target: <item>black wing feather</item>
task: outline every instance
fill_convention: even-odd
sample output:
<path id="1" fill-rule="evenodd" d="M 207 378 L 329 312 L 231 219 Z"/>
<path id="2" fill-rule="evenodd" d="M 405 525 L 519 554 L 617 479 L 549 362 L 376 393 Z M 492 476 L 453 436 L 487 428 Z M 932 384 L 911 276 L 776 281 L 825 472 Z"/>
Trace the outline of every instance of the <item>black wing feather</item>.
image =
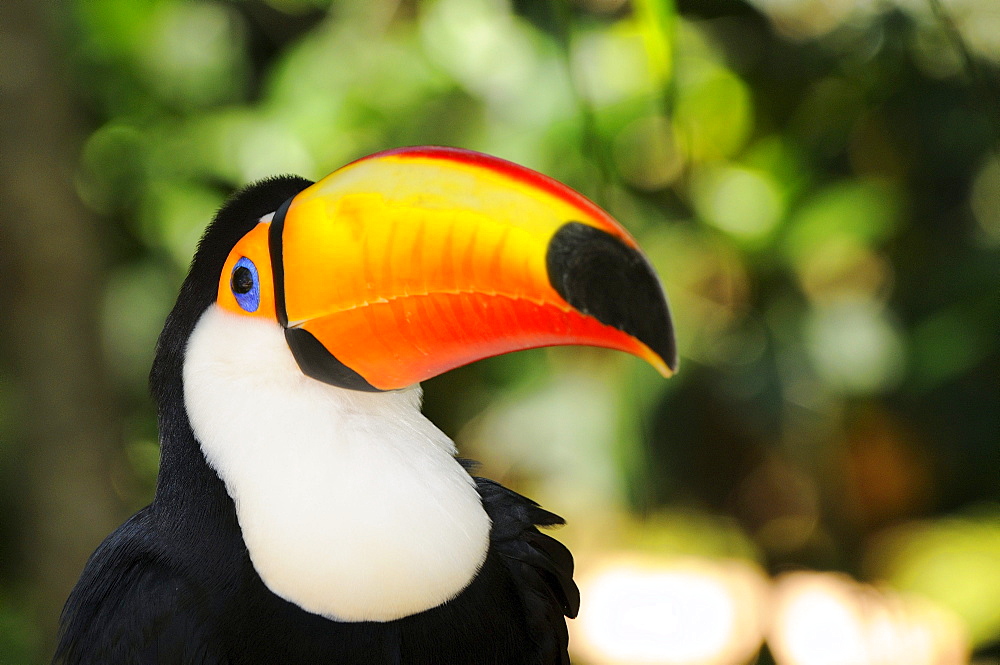
<path id="1" fill-rule="evenodd" d="M 573 559 L 569 551 L 559 542 L 538 530 L 537 526 L 554 526 L 564 524 L 562 518 L 539 507 L 537 503 L 491 480 L 477 477 L 476 482 L 486 510 L 493 522 L 491 537 L 492 546 L 504 559 L 519 588 L 533 638 L 542 656 L 541 662 L 569 665 L 566 617 L 575 617 L 579 609 L 579 591 L 573 580 Z"/>
<path id="2" fill-rule="evenodd" d="M 226 665 L 226 660 L 217 654 L 207 632 L 212 624 L 205 610 L 212 605 L 205 605 L 206 594 L 158 558 L 140 546 L 140 513 L 108 538 L 93 555 L 64 609 L 60 641 L 53 663 L 60 665 Z"/>

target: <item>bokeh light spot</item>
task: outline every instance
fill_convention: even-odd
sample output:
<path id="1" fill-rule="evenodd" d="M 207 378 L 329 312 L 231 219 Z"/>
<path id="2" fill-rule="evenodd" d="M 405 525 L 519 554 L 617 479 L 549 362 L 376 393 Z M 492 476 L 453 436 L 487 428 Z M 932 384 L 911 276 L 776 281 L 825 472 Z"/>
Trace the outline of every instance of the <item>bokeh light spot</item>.
<path id="1" fill-rule="evenodd" d="M 899 332 L 878 303 L 866 299 L 852 298 L 814 309 L 808 321 L 806 336 L 809 351 L 817 372 L 830 386 L 846 393 L 865 394 L 875 393 L 893 386 L 900 380 L 904 366 L 904 344 Z"/>
<path id="2" fill-rule="evenodd" d="M 774 230 L 783 212 L 783 203 L 778 187 L 766 172 L 737 166 L 709 166 L 695 172 L 692 185 L 693 200 L 698 211 L 707 222 L 739 239 L 750 241 L 764 238 Z"/>
<path id="3" fill-rule="evenodd" d="M 738 562 L 716 562 L 698 559 L 651 561 L 616 561 L 607 564 L 582 582 L 586 600 L 574 631 L 574 639 L 579 638 L 581 651 L 590 662 L 637 665 L 710 665 L 742 662 L 758 648 L 762 637 L 759 619 L 765 604 L 766 588 L 763 578 L 753 566 Z"/>

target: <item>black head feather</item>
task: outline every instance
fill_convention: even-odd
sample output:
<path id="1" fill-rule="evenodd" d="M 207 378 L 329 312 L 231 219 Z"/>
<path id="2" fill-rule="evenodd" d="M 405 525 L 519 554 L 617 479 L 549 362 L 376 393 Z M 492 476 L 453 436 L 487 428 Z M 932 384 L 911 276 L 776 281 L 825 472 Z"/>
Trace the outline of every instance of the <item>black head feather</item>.
<path id="1" fill-rule="evenodd" d="M 157 489 L 157 496 L 167 487 L 176 467 L 188 467 L 193 463 L 204 465 L 199 451 L 175 450 L 179 442 L 191 442 L 190 427 L 184 408 L 182 377 L 184 354 L 189 337 L 204 311 L 215 301 L 220 273 L 230 252 L 237 242 L 256 225 L 263 216 L 274 211 L 285 201 L 312 184 L 309 180 L 296 176 L 277 176 L 251 184 L 234 194 L 220 209 L 202 237 L 175 304 L 167 319 L 158 340 L 150 377 L 151 392 L 157 405 L 161 445 L 161 466 Z M 162 506 L 171 502 L 158 502 Z"/>
<path id="2" fill-rule="evenodd" d="M 313 183 L 297 176 L 277 176 L 251 184 L 234 194 L 220 209 L 202 237 L 174 307 L 168 316 L 158 341 L 150 378 L 151 389 L 162 419 L 164 407 L 178 403 L 172 391 L 180 387 L 180 375 L 185 345 L 198 320 L 215 298 L 220 273 L 229 253 L 239 240 L 255 226 L 261 217 L 276 210 L 282 203 Z"/>

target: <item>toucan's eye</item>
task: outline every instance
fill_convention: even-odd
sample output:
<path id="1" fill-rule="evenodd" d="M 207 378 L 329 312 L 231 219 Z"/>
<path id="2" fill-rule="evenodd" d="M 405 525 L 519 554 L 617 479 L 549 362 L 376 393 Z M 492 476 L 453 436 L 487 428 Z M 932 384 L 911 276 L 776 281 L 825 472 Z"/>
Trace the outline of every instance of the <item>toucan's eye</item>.
<path id="1" fill-rule="evenodd" d="M 254 312 L 258 309 L 260 302 L 260 292 L 258 272 L 256 267 L 250 259 L 242 256 L 234 266 L 231 278 L 231 289 L 240 307 L 247 312 Z"/>

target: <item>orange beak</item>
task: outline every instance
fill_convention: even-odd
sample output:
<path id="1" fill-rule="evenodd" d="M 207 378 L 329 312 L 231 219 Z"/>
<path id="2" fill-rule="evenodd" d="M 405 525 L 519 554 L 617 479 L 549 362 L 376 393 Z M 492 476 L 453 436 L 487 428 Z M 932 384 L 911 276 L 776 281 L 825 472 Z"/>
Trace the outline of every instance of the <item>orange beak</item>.
<path id="1" fill-rule="evenodd" d="M 345 166 L 296 195 L 277 211 L 267 233 L 273 274 L 275 315 L 285 328 L 287 342 L 304 373 L 329 383 L 367 391 L 403 388 L 472 361 L 512 351 L 543 346 L 575 344 L 621 349 L 647 360 L 665 376 L 672 375 L 678 361 L 668 305 L 656 275 L 627 232 L 596 205 L 570 189 L 538 173 L 487 155 L 447 148 L 409 148 L 376 154 Z"/>

